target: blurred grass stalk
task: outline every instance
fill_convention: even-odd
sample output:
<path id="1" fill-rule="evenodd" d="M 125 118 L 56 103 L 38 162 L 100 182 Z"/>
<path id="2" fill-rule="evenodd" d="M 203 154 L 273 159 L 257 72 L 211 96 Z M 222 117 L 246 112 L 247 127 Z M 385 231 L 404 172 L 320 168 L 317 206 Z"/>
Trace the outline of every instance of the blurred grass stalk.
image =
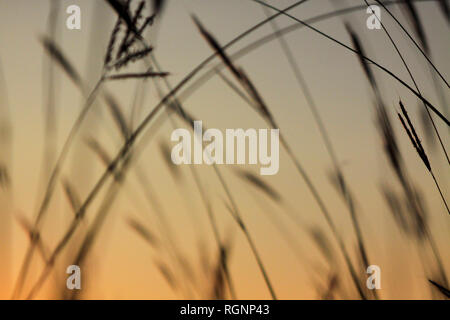
<path id="1" fill-rule="evenodd" d="M 0 281 L 1 285 L 0 290 L 0 298 L 5 298 L 5 295 L 10 291 L 12 275 L 12 248 L 13 244 L 12 233 L 12 211 L 13 205 L 12 182 L 11 176 L 13 159 L 12 150 L 12 130 L 13 130 L 8 102 L 6 83 L 4 78 L 1 61 L 0 62 L 0 262 Z"/>

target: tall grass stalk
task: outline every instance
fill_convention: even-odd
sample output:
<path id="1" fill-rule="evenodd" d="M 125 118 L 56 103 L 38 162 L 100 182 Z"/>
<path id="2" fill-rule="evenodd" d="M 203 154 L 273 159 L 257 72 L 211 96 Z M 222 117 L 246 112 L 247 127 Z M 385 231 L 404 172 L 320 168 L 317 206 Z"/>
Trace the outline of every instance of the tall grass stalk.
<path id="1" fill-rule="evenodd" d="M 199 174 L 194 166 L 190 166 L 190 170 L 196 186 L 206 210 L 208 218 L 214 237 L 218 251 L 221 252 L 225 246 L 221 237 L 211 202 L 209 199 L 201 182 Z M 192 125 L 194 117 L 188 116 L 184 108 L 176 95 L 174 95 L 172 103 L 167 106 L 171 108 L 165 108 L 168 113 L 172 107 L 180 116 L 181 114 L 183 120 L 189 119 L 189 125 Z M 234 301 L 237 297 L 234 284 L 227 263 L 228 259 L 222 259 L 223 264 L 222 266 L 226 282 L 230 293 L 230 296 Z M 157 70 L 161 70 L 162 68 L 158 62 L 155 55 L 151 53 L 150 57 Z M 170 82 L 166 77 L 163 81 L 168 90 L 172 92 L 172 86 Z M 169 119 L 173 128 L 177 128 L 175 121 L 169 113 Z M 162 90 L 159 88 L 160 98 L 163 98 Z M 155 81 L 155 86 L 159 86 Z"/>
<path id="2" fill-rule="evenodd" d="M 428 216 L 421 197 L 417 190 L 412 186 L 406 170 L 391 122 L 390 118 L 385 106 L 375 77 L 367 61 L 362 58 L 365 54 L 363 46 L 356 33 L 346 23 L 346 27 L 359 58 L 361 65 L 374 93 L 375 105 L 375 109 L 377 116 L 378 127 L 383 141 L 386 154 L 390 164 L 400 183 L 403 188 L 406 198 L 406 202 L 412 212 L 409 214 L 412 224 L 413 234 L 419 243 L 427 239 L 433 251 L 442 279 L 446 279 L 445 273 L 440 256 L 431 234 L 430 234 L 427 221 Z M 415 143 L 421 147 L 421 154 L 425 162 L 429 165 L 424 151 L 416 134 L 415 136 Z M 413 126 L 409 121 L 411 128 Z M 400 104 L 403 110 L 402 104 Z"/>
<path id="3" fill-rule="evenodd" d="M 129 54 L 127 52 L 122 55 L 118 55 L 112 66 L 108 65 L 106 60 L 100 78 L 89 95 L 83 108 L 72 126 L 60 152 L 53 170 L 51 174 L 45 191 L 43 200 L 39 208 L 34 225 L 35 225 L 35 230 L 39 230 L 43 219 L 50 203 L 56 184 L 57 180 L 77 134 L 96 99 L 98 94 L 101 90 L 113 66 L 117 71 L 130 63 L 145 57 L 149 50 L 148 47 L 141 51 L 133 52 Z M 81 78 L 71 66 L 54 43 L 49 38 L 43 38 L 42 43 L 49 54 L 67 73 L 77 86 L 81 86 Z M 28 272 L 29 266 L 32 260 L 35 247 L 35 239 L 30 244 L 25 256 L 13 293 L 13 298 L 17 298 L 20 294 Z M 123 18 L 131 31 L 136 34 L 137 40 L 142 38 L 135 25 L 129 26 L 130 21 L 120 9 L 112 3 L 116 1 L 109 2 L 119 14 L 119 19 Z M 113 46 L 109 46 L 107 50 L 112 50 Z M 114 32 L 112 38 L 115 37 Z"/>
<path id="4" fill-rule="evenodd" d="M 115 169 L 131 150 L 138 137 L 143 133 L 148 125 L 159 112 L 181 88 L 185 85 L 211 61 L 215 58 L 216 54 L 213 54 L 203 61 L 182 79 L 156 106 L 144 119 L 130 135 L 119 152 L 102 175 L 88 195 L 86 199 L 80 208 L 76 216 L 83 214 L 106 182 L 113 169 Z M 13 297 L 17 297 L 17 292 L 20 291 L 23 285 L 25 276 L 28 271 L 28 267 L 34 250 L 33 245 L 30 245 L 24 260 L 14 292 Z M 249 34 L 253 32 L 271 20 L 283 14 L 278 12 L 271 17 L 257 24 L 235 38 L 221 49 L 225 49 L 242 39 Z M 67 232 L 54 250 L 55 257 L 63 249 L 72 236 L 78 225 L 75 221 L 69 228 Z M 304 0 L 295 3 L 283 10 L 287 11 L 294 8 L 304 2 Z M 61 61 L 60 55 L 55 54 L 57 60 Z M 103 81 L 101 79 L 95 88 L 98 88 Z M 42 274 L 48 274 L 48 268 Z M 68 69 L 70 74 L 72 70 Z M 54 53 L 54 50 L 49 51 Z"/>
<path id="5" fill-rule="evenodd" d="M 448 88 L 450 88 L 450 86 L 448 82 L 435 65 L 424 51 L 411 35 L 396 17 L 392 13 L 387 7 L 384 3 L 379 0 L 375 0 L 376 3 L 383 7 L 383 8 L 393 19 L 403 31 L 412 42 L 414 45 L 424 57 L 430 65 L 435 71 Z M 402 2 L 406 2 L 408 1 L 404 1 Z"/>
<path id="6" fill-rule="evenodd" d="M 411 79 L 418 93 L 421 95 L 421 92 L 413 75 L 403 56 L 395 42 L 389 32 L 385 26 L 382 22 L 383 21 L 379 21 L 382 27 L 393 46 L 394 47 L 402 62 L 402 63 L 407 71 L 409 76 Z M 433 119 L 428 109 L 424 103 L 424 107 L 430 121 L 431 122 L 442 149 L 446 158 L 448 163 L 450 164 L 450 160 L 446 149 L 443 143 L 442 139 L 440 135 Z M 363 0 L 366 4 L 369 8 L 370 6 L 367 1 L 368 0 Z"/>
<path id="7" fill-rule="evenodd" d="M 0 61 L 0 151 L 0 239 L 0 254 L 1 260 L 5 262 L 2 268 L 2 274 L 0 277 L 6 291 L 11 285 L 10 280 L 12 277 L 12 244 L 13 242 L 11 228 L 12 230 L 13 202 L 13 180 L 12 176 L 13 162 L 13 129 L 6 84 L 3 72 L 1 60 Z"/>
<path id="8" fill-rule="evenodd" d="M 282 14 L 304 25 L 308 28 L 326 38 L 352 52 L 361 56 L 361 58 L 368 62 L 372 64 L 386 73 L 396 80 L 406 88 L 413 94 L 422 101 L 448 126 L 450 126 L 450 121 L 432 104 L 428 100 L 422 96 L 414 89 L 392 72 L 385 67 L 371 59 L 367 57 L 362 55 L 357 51 L 349 46 L 325 33 L 305 22 L 285 12 L 282 13 Z M 269 5 L 259 0 L 249 0 L 260 4 L 268 7 L 278 12 L 282 12 L 281 10 L 271 5 Z"/>
<path id="9" fill-rule="evenodd" d="M 278 27 L 276 21 L 272 21 L 271 23 L 274 31 L 278 36 L 279 43 L 282 50 L 296 79 L 298 84 L 304 95 L 308 106 L 313 116 L 318 128 L 325 146 L 333 165 L 336 176 L 338 189 L 341 193 L 348 208 L 353 226 L 358 240 L 359 251 L 364 263 L 366 269 L 369 265 L 368 256 L 365 244 L 363 238 L 359 220 L 356 210 L 355 203 L 351 194 L 345 181 L 345 177 L 341 169 L 332 143 L 323 121 L 318 110 L 317 105 L 301 72 L 298 64 L 284 37 L 281 35 Z M 268 17 L 270 14 L 268 7 L 263 7 L 264 12 Z"/>
<path id="10" fill-rule="evenodd" d="M 291 25 L 280 29 L 278 33 L 271 33 L 256 40 L 247 45 L 230 55 L 231 60 L 235 61 L 241 58 L 272 41 L 276 40 L 281 35 L 285 35 L 300 29 L 306 26 L 296 22 Z M 206 72 L 185 89 L 177 96 L 180 101 L 185 101 L 188 97 L 205 83 L 213 76 L 217 75 L 217 70 L 221 70 L 225 67 L 223 62 L 219 62 L 210 67 L 208 71 Z M 352 13 L 366 8 L 365 4 L 352 6 L 343 9 L 335 10 L 306 19 L 303 21 L 308 24 L 313 24 L 340 16 Z M 386 7 L 405 2 L 405 0 L 395 0 L 391 1 L 387 1 L 384 3 Z M 433 2 L 437 0 L 413 0 L 416 2 Z"/>

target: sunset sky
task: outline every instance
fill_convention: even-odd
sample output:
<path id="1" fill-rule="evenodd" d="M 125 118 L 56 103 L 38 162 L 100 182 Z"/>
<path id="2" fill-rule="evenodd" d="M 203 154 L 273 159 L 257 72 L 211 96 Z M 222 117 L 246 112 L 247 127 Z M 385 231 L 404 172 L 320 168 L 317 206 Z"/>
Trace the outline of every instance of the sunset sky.
<path id="1" fill-rule="evenodd" d="M 330 136 L 349 186 L 355 196 L 372 261 L 382 269 L 382 298 L 418 299 L 430 297 L 422 284 L 426 279 L 417 253 L 395 224 L 381 196 L 380 185 L 389 183 L 395 186 L 393 175 L 387 163 L 376 127 L 372 92 L 356 56 L 307 28 L 300 28 L 285 36 L 311 92 Z M 171 147 L 170 136 L 174 128 L 166 120 L 140 156 L 137 165 L 131 169 L 83 271 L 83 298 L 102 299 L 169 299 L 186 297 L 170 288 L 154 264 L 162 258 L 128 227 L 125 220 L 131 216 L 153 229 L 155 213 L 145 197 L 147 191 L 155 193 L 174 228 L 174 232 L 182 250 L 194 267 L 196 276 L 207 293 L 211 286 L 200 267 L 199 243 L 205 246 L 213 264 L 217 254 L 206 210 L 188 167 L 177 167 L 177 179 L 160 154 L 162 140 Z M 39 38 L 46 34 L 50 0 L 0 0 L 0 70 L 4 79 L 13 132 L 12 180 L 13 190 L 12 214 L 34 221 L 44 190 L 43 154 L 45 121 L 44 110 L 48 60 Z M 322 280 L 329 275 L 325 260 L 307 233 L 308 228 L 322 228 L 331 239 L 329 229 L 311 194 L 284 150 L 280 149 L 280 169 L 278 175 L 261 177 L 282 195 L 284 205 L 279 205 L 239 178 L 234 166 L 220 166 L 255 241 L 279 297 L 283 299 L 316 299 L 315 280 L 323 267 Z M 321 193 L 350 252 L 356 253 L 356 243 L 348 210 L 328 178 L 332 165 L 314 119 L 278 41 L 274 40 L 235 61 L 249 76 L 263 96 L 280 127 L 281 132 Z M 148 40 L 155 48 L 154 53 L 163 70 L 171 73 L 167 79 L 173 87 L 213 52 L 194 24 L 191 15 L 197 17 L 222 45 L 266 18 L 263 8 L 253 1 L 233 0 L 171 0 L 148 34 Z M 91 88 L 99 78 L 110 34 L 116 20 L 115 12 L 102 0 L 60 0 L 55 41 Z M 430 227 L 437 242 L 448 275 L 450 271 L 450 221 L 432 179 L 397 121 L 398 99 L 402 99 L 419 131 L 424 136 L 418 112 L 423 106 L 410 92 L 389 76 L 374 68 L 384 101 L 391 115 L 408 171 L 424 193 L 430 214 Z M 210 199 L 223 237 L 232 239 L 230 266 L 239 299 L 266 299 L 270 297 L 248 245 L 226 207 L 226 196 L 212 168 L 205 165 L 196 167 Z M 85 139 L 93 137 L 102 142 L 112 157 L 117 153 L 123 141 L 104 103 L 97 103 L 87 119 L 61 175 L 72 182 L 81 199 L 85 199 L 105 168 L 86 146 Z M 216 75 L 190 96 L 182 89 L 183 107 L 210 128 L 267 128 L 267 124 Z M 359 35 L 369 56 L 411 84 L 406 71 L 383 30 L 368 30 L 366 26 L 367 12 L 362 8 L 350 14 L 320 22 L 313 25 L 350 46 L 352 44 L 343 24 L 346 20 Z M 449 25 L 435 1 L 421 1 L 416 4 L 430 44 L 433 62 L 447 79 L 450 74 L 450 58 Z M 56 80 L 57 140 L 59 152 L 85 100 L 63 71 L 57 66 L 55 73 Z M 426 61 L 387 14 L 382 13 L 382 21 L 391 33 L 416 77 L 422 94 L 434 104 L 439 103 Z M 43 238 L 52 250 L 74 216 L 60 182 L 46 219 Z M 11 219 L 12 237 L 7 244 L 12 251 L 8 275 L 0 254 L 0 267 L 5 269 L 0 285 L 0 298 L 9 298 L 29 241 L 16 219 Z M 310 0 L 290 11 L 294 17 L 308 19 L 341 8 L 365 4 L 363 0 Z M 439 146 L 431 146 L 424 137 L 423 141 L 445 197 L 450 199 L 450 170 Z M 138 81 L 131 80 L 106 84 L 129 119 Z M 38 298 L 54 298 L 62 289 L 53 285 L 65 277 L 65 270 L 77 247 L 70 244 Z M 147 81 L 139 123 L 161 100 L 152 81 Z M 249 44 L 273 32 L 271 25 L 267 24 L 226 51 L 231 55 Z M 82 30 L 69 30 L 65 27 L 67 6 L 81 6 Z M 270 215 L 275 215 L 295 238 L 299 249 L 295 254 L 271 222 Z M 42 263 L 37 254 L 24 291 L 28 291 L 42 270 Z M 412 31 L 411 24 L 400 6 L 392 6 L 393 13 Z M 450 139 L 446 125 L 434 117 L 448 150 Z M 138 177 L 143 170 L 153 190 L 141 190 Z M 88 223 L 92 221 L 101 202 L 99 197 L 87 213 Z M 291 18 L 281 17 L 275 20 L 280 28 L 297 24 Z M 305 225 L 301 230 L 285 215 L 289 210 Z M 297 2 L 290 0 L 268 1 L 280 9 Z M 350 277 L 343 272 L 343 288 L 351 288 Z M 259 166 L 247 166 L 256 175 L 259 171 Z M 230 80 L 233 76 L 224 69 L 223 74 Z M 181 121 L 176 120 L 177 127 L 186 127 Z M 216 58 L 208 67 L 214 66 L 220 61 Z M 161 112 L 158 119 L 164 119 L 167 113 Z M 446 98 L 450 102 L 450 91 L 446 90 Z M 167 94 L 167 89 L 161 80 L 160 85 Z"/>

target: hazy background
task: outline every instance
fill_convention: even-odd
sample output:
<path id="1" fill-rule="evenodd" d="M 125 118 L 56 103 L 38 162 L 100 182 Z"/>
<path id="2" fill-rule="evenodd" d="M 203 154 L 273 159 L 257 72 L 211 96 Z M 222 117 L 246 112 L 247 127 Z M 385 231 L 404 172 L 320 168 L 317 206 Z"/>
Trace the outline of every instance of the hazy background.
<path id="1" fill-rule="evenodd" d="M 346 177 L 357 198 L 373 264 L 380 265 L 382 272 L 382 289 L 380 293 L 383 298 L 422 298 L 428 295 L 416 284 L 426 280 L 415 253 L 393 223 L 379 192 L 379 185 L 392 176 L 381 150 L 381 142 L 375 128 L 371 91 L 355 55 L 307 29 L 303 28 L 286 36 L 310 88 L 333 142 Z M 33 220 L 42 195 L 42 153 L 44 137 L 44 87 L 46 58 L 38 37 L 46 33 L 50 1 L 38 0 L 0 0 L 0 58 L 13 126 L 13 210 Z M 153 252 L 124 224 L 124 217 L 132 216 L 144 219 L 151 228 L 151 211 L 135 182 L 134 173 L 130 172 L 129 187 L 122 189 L 84 274 L 86 298 L 143 298 L 156 299 L 177 298 L 153 265 Z M 250 76 L 271 108 L 286 137 L 326 199 L 329 208 L 351 251 L 355 243 L 347 210 L 327 178 L 331 164 L 310 111 L 276 40 L 252 52 L 237 62 Z M 195 14 L 223 45 L 266 17 L 258 4 L 240 0 L 169 0 L 161 20 L 155 25 L 151 36 L 157 57 L 164 70 L 170 72 L 169 82 L 175 84 L 212 52 L 193 24 L 190 14 Z M 310 271 L 323 259 L 308 237 L 287 220 L 285 222 L 298 239 L 306 262 L 300 263 L 267 218 L 264 209 L 283 217 L 283 209 L 237 178 L 232 167 L 222 166 L 256 242 L 280 298 L 291 299 L 316 298 Z M 156 193 L 175 226 L 184 250 L 193 263 L 198 263 L 197 237 L 200 230 L 212 256 L 215 249 L 204 208 L 187 167 L 180 168 L 181 181 L 173 179 L 159 152 L 158 141 L 169 141 L 172 129 L 167 122 L 140 158 L 140 166 L 146 169 Z M 106 46 L 116 18 L 114 12 L 101 0 L 61 0 L 56 41 L 83 77 L 93 84 L 99 76 Z M 265 122 L 219 79 L 215 77 L 186 101 L 184 106 L 209 128 L 266 128 Z M 205 182 L 223 233 L 233 234 L 234 244 L 230 264 L 239 298 L 269 298 L 256 264 L 242 235 L 225 209 L 223 192 L 210 166 L 198 167 Z M 82 143 L 85 136 L 96 135 L 114 155 L 122 143 L 109 114 L 100 103 L 86 123 L 70 163 L 64 167 L 63 176 L 73 179 L 80 196 L 84 198 L 104 168 Z M 342 22 L 348 20 L 364 41 L 368 55 L 410 83 L 402 64 L 382 30 L 369 31 L 366 27 L 367 15 L 363 10 L 314 25 L 346 43 L 351 43 Z M 449 241 L 450 221 L 432 181 L 403 131 L 397 131 L 410 173 L 426 194 L 433 232 L 438 240 L 447 271 L 450 270 Z M 307 226 L 320 226 L 328 230 L 316 204 L 285 153 L 280 150 L 280 173 L 263 179 L 274 185 Z M 435 1 L 416 4 L 427 31 L 434 63 L 447 78 L 450 73 L 450 53 L 449 28 Z M 82 105 L 83 98 L 63 73 L 56 67 L 57 83 L 58 141 L 60 147 Z M 423 95 L 438 104 L 426 63 L 386 14 L 381 18 L 397 41 L 419 83 Z M 74 214 L 59 187 L 46 224 L 46 243 L 52 248 Z M 400 96 L 415 122 L 419 124 L 417 100 L 396 82 L 381 72 L 374 71 L 382 86 L 384 100 L 394 116 Z M 8 297 L 28 243 L 27 235 L 13 221 L 11 274 L 1 278 L 0 297 Z M 312 0 L 291 11 L 292 15 L 305 19 L 345 6 L 365 4 L 358 0 L 344 1 Z M 425 143 L 444 193 L 448 199 L 450 171 L 439 147 L 432 148 Z M 108 86 L 128 113 L 133 101 L 135 80 Z M 70 31 L 65 27 L 66 7 L 72 4 L 80 5 L 82 12 L 82 29 Z M 273 33 L 269 24 L 229 49 L 230 54 L 262 36 Z M 142 116 L 160 101 L 154 87 L 148 84 Z M 449 146 L 448 129 L 437 119 L 445 144 Z M 39 297 L 51 297 L 52 278 Z M 295 23 L 281 16 L 276 22 L 282 27 Z M 280 9 L 296 1 L 271 1 Z M 408 21 L 395 5 L 393 10 L 403 23 Z M 30 278 L 43 267 L 35 262 Z M 63 277 L 66 265 L 57 265 L 57 272 Z"/>

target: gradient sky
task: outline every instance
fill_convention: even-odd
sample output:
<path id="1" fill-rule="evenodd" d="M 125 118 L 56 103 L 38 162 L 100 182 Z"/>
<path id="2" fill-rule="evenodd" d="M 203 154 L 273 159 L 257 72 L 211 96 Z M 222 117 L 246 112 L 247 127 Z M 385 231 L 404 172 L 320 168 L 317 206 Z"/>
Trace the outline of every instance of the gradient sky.
<path id="1" fill-rule="evenodd" d="M 382 297 L 419 298 L 427 295 L 416 286 L 424 277 L 417 258 L 395 226 L 381 199 L 378 185 L 393 178 L 381 149 L 381 143 L 375 128 L 370 89 L 356 57 L 330 41 L 304 28 L 286 36 L 329 132 L 348 182 L 356 194 L 366 234 L 373 251 L 374 262 L 384 270 Z M 45 56 L 38 38 L 46 32 L 50 1 L 38 0 L 0 0 L 0 60 L 6 83 L 14 136 L 13 175 L 15 212 L 33 219 L 40 198 L 44 120 L 43 116 Z M 348 212 L 327 178 L 331 164 L 310 111 L 277 41 L 273 41 L 238 60 L 263 95 L 281 127 L 281 131 L 324 196 L 340 231 L 350 248 L 354 243 Z M 141 191 L 132 196 L 138 185 L 132 176 L 129 183 L 116 202 L 89 266 L 89 287 L 87 298 L 176 298 L 152 264 L 155 254 L 124 224 L 124 217 L 136 216 L 151 226 L 151 213 Z M 171 73 L 169 80 L 174 85 L 212 52 L 193 24 L 190 14 L 195 14 L 220 43 L 224 44 L 265 18 L 263 9 L 253 1 L 231 0 L 171 0 L 150 36 L 155 47 L 155 54 L 164 70 Z M 324 264 L 309 238 L 283 218 L 290 230 L 298 236 L 305 262 L 301 263 L 285 244 L 262 210 L 284 215 L 284 210 L 238 179 L 231 168 L 222 167 L 257 242 L 281 298 L 315 298 L 311 272 L 315 264 Z M 100 0 L 61 0 L 56 40 L 71 62 L 92 86 L 98 78 L 109 35 L 115 21 L 113 11 Z M 168 141 L 172 130 L 167 122 L 142 155 L 139 164 L 149 175 L 156 193 L 177 226 L 176 231 L 188 256 L 196 260 L 197 228 L 207 229 L 206 214 L 188 168 L 181 168 L 182 182 L 173 180 L 159 153 L 158 141 Z M 215 77 L 185 101 L 184 106 L 210 128 L 264 128 L 266 124 L 219 79 Z M 235 240 L 231 265 L 240 298 L 269 298 L 263 282 L 243 237 L 230 219 L 223 202 L 224 195 L 210 167 L 200 167 L 199 171 L 213 201 L 223 233 L 230 232 Z M 91 135 L 98 137 L 113 154 L 119 149 L 120 138 L 109 115 L 99 109 L 88 120 L 71 162 L 65 166 L 63 176 L 71 178 L 83 198 L 101 173 L 102 167 L 83 145 L 82 138 Z M 349 44 L 343 21 L 349 21 L 362 40 L 369 56 L 380 62 L 409 83 L 407 74 L 383 31 L 371 31 L 366 28 L 367 15 L 363 9 L 349 15 L 315 24 L 319 29 Z M 283 150 L 279 175 L 264 178 L 283 195 L 291 211 L 299 215 L 306 225 L 328 229 L 311 195 Z M 398 130 L 399 141 L 410 172 L 427 197 L 427 204 L 432 214 L 431 225 L 441 247 L 447 271 L 450 267 L 448 234 L 450 225 L 433 183 L 403 132 Z M 434 1 L 417 4 L 432 50 L 432 59 L 445 76 L 450 74 L 450 53 L 449 27 Z M 58 145 L 61 146 L 82 104 L 83 98 L 59 68 L 57 72 Z M 393 35 L 417 79 L 423 94 L 433 103 L 438 103 L 427 64 L 387 15 L 382 15 L 383 22 Z M 417 124 L 420 106 L 413 96 L 396 81 L 376 70 L 386 104 L 394 116 L 400 96 Z M 71 211 L 60 189 L 51 211 L 55 218 L 47 224 L 49 247 L 53 246 L 70 219 Z M 291 11 L 292 15 L 305 19 L 342 7 L 365 4 L 360 0 L 344 1 L 313 0 Z M 444 192 L 448 199 L 450 173 L 440 150 L 425 144 Z M 128 114 L 132 104 L 136 82 L 108 85 Z M 65 28 L 65 8 L 73 3 L 82 9 L 82 31 L 70 31 Z M 28 241 L 22 230 L 15 225 L 13 267 L 15 276 Z M 269 24 L 229 49 L 230 54 L 273 31 Z M 153 85 L 146 92 L 143 114 L 149 112 L 159 100 Z M 286 16 L 275 20 L 281 28 L 295 23 Z M 450 140 L 445 127 L 438 121 L 446 147 Z M 204 235 L 213 256 L 212 233 L 208 231 Z M 270 1 L 283 9 L 296 1 Z M 408 26 L 408 22 L 398 6 L 392 10 Z M 59 263 L 59 274 L 63 275 L 64 263 Z"/>

